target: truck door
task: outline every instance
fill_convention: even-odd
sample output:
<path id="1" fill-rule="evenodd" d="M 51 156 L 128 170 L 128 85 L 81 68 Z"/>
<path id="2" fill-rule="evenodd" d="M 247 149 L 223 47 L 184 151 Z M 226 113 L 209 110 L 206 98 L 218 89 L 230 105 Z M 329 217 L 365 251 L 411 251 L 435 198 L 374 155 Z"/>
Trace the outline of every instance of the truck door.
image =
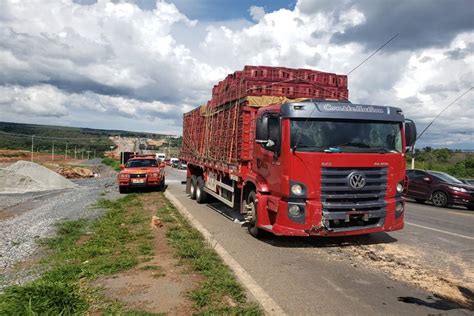
<path id="1" fill-rule="evenodd" d="M 281 151 L 281 136 L 280 117 L 275 114 L 269 114 L 268 119 L 268 142 L 259 146 L 259 153 L 257 157 L 257 171 L 261 176 L 265 178 L 269 187 L 270 191 L 279 196 L 281 183 L 280 179 L 281 175 L 280 157 Z"/>

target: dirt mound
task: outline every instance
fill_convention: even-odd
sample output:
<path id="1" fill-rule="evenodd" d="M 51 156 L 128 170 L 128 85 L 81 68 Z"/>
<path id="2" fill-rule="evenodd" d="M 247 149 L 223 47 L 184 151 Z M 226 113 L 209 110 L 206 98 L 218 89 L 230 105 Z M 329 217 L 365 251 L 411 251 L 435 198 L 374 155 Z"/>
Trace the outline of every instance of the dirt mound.
<path id="1" fill-rule="evenodd" d="M 66 178 L 87 178 L 94 177 L 94 172 L 89 169 L 80 167 L 62 167 L 57 170 L 57 174 L 58 173 Z"/>
<path id="2" fill-rule="evenodd" d="M 19 161 L 4 169 L 0 178 L 0 192 L 7 191 L 25 192 L 58 189 L 64 189 L 77 187 L 77 185 L 55 172 L 50 170 L 47 168 L 32 162 L 24 161 Z"/>
<path id="3" fill-rule="evenodd" d="M 31 178 L 14 172 L 10 170 L 0 168 L 0 193 L 23 193 L 29 191 L 39 191 L 44 190 L 41 184 L 35 181 Z"/>

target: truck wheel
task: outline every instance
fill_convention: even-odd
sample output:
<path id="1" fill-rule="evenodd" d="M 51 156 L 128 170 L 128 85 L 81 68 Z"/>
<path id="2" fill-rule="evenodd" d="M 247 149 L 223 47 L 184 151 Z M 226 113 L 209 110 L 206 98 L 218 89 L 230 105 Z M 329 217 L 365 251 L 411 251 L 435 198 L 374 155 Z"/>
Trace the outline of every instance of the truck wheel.
<path id="1" fill-rule="evenodd" d="M 254 191 L 251 191 L 248 195 L 247 199 L 244 206 L 251 215 L 251 219 L 248 228 L 249 234 L 256 238 L 262 237 L 263 233 L 262 229 L 258 228 L 257 225 L 257 219 L 258 217 L 257 212 L 256 195 Z"/>
<path id="2" fill-rule="evenodd" d="M 124 194 L 128 192 L 128 189 L 124 187 L 119 187 L 119 192 L 120 194 Z"/>
<path id="3" fill-rule="evenodd" d="M 204 190 L 204 181 L 202 177 L 200 176 L 198 176 L 196 182 L 196 199 L 197 203 L 202 204 L 206 202 L 207 198 L 207 194 Z"/>
<path id="4" fill-rule="evenodd" d="M 190 198 L 194 200 L 195 198 L 196 200 L 196 187 L 197 183 L 196 176 L 194 175 L 191 176 L 190 194 Z"/>
<path id="5" fill-rule="evenodd" d="M 440 191 L 435 191 L 437 192 L 434 192 L 431 199 L 433 204 L 438 207 L 446 207 L 448 203 L 448 198 L 446 194 L 444 192 Z"/>

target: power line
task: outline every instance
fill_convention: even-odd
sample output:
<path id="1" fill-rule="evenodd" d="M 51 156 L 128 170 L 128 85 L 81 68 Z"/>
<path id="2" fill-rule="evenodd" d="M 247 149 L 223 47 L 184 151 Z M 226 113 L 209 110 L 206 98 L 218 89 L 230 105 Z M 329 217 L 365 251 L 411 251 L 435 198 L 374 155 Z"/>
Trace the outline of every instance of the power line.
<path id="1" fill-rule="evenodd" d="M 456 102 L 473 89 L 473 87 L 470 87 L 470 88 L 460 95 L 446 106 L 435 118 L 431 121 L 419 135 L 416 140 L 420 139 L 421 137 L 425 132 L 436 120 L 437 119 L 452 105 Z"/>
<path id="2" fill-rule="evenodd" d="M 378 48 L 371 54 L 360 63 L 357 66 L 347 73 L 348 76 L 350 74 L 361 66 L 386 46 L 397 37 L 400 35 L 397 33 L 391 38 Z"/>

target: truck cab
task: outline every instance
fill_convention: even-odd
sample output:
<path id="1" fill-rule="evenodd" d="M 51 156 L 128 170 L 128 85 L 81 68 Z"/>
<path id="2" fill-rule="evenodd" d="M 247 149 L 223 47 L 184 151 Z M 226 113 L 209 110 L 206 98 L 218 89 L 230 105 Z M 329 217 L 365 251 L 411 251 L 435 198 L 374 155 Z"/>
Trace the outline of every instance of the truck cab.
<path id="1" fill-rule="evenodd" d="M 165 165 L 156 159 L 154 155 L 137 155 L 139 154 L 133 156 L 124 164 L 120 166 L 121 170 L 118 175 L 117 178 L 120 193 L 125 193 L 132 189 L 147 188 L 163 190 L 165 186 Z"/>
<path id="2" fill-rule="evenodd" d="M 242 212 L 247 214 L 250 234 L 257 236 L 264 230 L 279 235 L 302 236 L 316 235 L 331 236 L 362 234 L 403 229 L 405 204 L 401 196 L 405 186 L 406 147 L 412 146 L 416 138 L 416 126 L 410 121 L 405 121 L 402 110 L 394 107 L 378 106 L 340 102 L 309 100 L 305 102 L 295 102 L 270 106 L 259 109 L 256 116 L 256 132 L 251 169 L 247 174 L 242 192 Z"/>

